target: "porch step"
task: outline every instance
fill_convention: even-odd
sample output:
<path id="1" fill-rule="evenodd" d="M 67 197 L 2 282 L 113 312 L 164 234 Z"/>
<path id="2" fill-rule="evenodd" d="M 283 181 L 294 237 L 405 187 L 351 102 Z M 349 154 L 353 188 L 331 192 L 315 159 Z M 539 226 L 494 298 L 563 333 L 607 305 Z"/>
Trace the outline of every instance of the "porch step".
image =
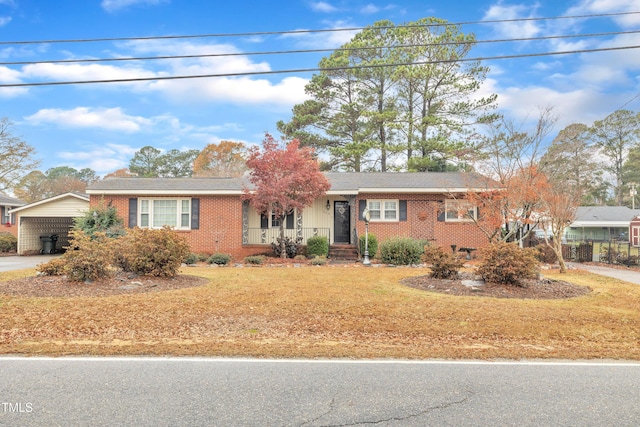
<path id="1" fill-rule="evenodd" d="M 350 245 L 331 245 L 329 249 L 329 257 L 334 260 L 343 260 L 358 261 L 358 256 L 357 247 Z"/>

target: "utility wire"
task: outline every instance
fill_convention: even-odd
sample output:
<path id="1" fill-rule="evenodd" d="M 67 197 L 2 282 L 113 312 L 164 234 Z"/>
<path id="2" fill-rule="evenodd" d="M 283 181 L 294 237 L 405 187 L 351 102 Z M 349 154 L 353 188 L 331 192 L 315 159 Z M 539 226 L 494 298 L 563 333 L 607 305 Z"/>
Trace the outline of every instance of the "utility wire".
<path id="1" fill-rule="evenodd" d="M 0 65 L 33 65 L 49 63 L 90 63 L 128 61 L 162 60 L 175 59 L 187 59 L 242 56 L 272 55 L 328 52 L 341 51 L 366 50 L 389 48 L 433 47 L 440 46 L 518 42 L 589 37 L 599 37 L 619 35 L 639 34 L 640 30 L 628 31 L 563 35 L 559 35 L 519 38 L 499 39 L 464 41 L 455 41 L 432 43 L 409 44 L 393 46 L 375 46 L 351 48 L 318 49 L 268 51 L 221 53 L 182 55 L 172 55 L 137 57 L 96 58 L 25 61 L 20 61 L 0 62 Z"/>
<path id="2" fill-rule="evenodd" d="M 535 53 L 486 57 L 467 58 L 447 60 L 427 61 L 421 61 L 405 63 L 362 65 L 342 67 L 295 69 L 291 69 L 267 71 L 228 73 L 196 75 L 163 76 L 97 80 L 65 81 L 0 84 L 0 88 L 42 86 L 54 86 L 84 84 L 117 83 L 171 80 L 205 78 L 230 77 L 237 77 L 259 75 L 266 75 L 298 73 L 305 73 L 319 71 L 337 71 L 363 69 L 421 65 L 450 63 L 457 62 L 467 62 L 535 57 L 558 55 L 563 55 L 609 51 L 615 51 L 633 49 L 639 49 L 640 45 L 628 46 L 551 52 Z"/>
<path id="3" fill-rule="evenodd" d="M 272 35 L 289 35 L 296 34 L 357 31 L 368 29 L 414 28 L 470 25 L 521 22 L 572 19 L 582 19 L 606 17 L 624 16 L 640 14 L 640 10 L 635 12 L 624 12 L 578 15 L 549 17 L 503 19 L 476 21 L 466 21 L 454 23 L 445 22 L 441 23 L 415 24 L 392 26 L 339 28 L 327 29 L 299 30 L 271 31 L 257 32 L 186 35 L 152 36 L 140 37 L 116 37 L 84 39 L 62 39 L 19 41 L 0 41 L 0 45 L 25 44 L 81 43 L 115 41 L 155 40 L 170 39 L 208 38 L 217 37 L 250 37 Z"/>

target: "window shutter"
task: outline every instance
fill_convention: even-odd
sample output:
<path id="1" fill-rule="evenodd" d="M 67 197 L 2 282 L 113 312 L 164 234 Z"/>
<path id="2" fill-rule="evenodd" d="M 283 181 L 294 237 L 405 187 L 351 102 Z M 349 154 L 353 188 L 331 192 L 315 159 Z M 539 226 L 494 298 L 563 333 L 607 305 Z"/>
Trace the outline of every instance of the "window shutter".
<path id="1" fill-rule="evenodd" d="M 5 224 L 5 209 L 7 209 L 3 206 L 1 207 L 0 208 L 0 224 Z"/>
<path id="2" fill-rule="evenodd" d="M 367 201 L 365 200 L 360 200 L 359 203 L 359 210 L 358 221 L 363 220 L 363 214 L 365 209 L 367 205 Z"/>
<path id="3" fill-rule="evenodd" d="M 294 211 L 291 211 L 286 217 L 286 229 L 293 229 L 294 227 Z"/>
<path id="4" fill-rule="evenodd" d="M 399 203 L 399 220 L 402 221 L 407 221 L 407 200 L 400 200 Z"/>
<path id="5" fill-rule="evenodd" d="M 138 199 L 136 198 L 130 198 L 129 201 L 129 213 L 128 224 L 129 228 L 133 228 L 137 226 L 137 215 Z"/>
<path id="6" fill-rule="evenodd" d="M 266 214 L 262 213 L 260 222 L 261 221 L 260 225 L 261 229 L 265 229 L 268 228 L 268 217 Z"/>
<path id="7" fill-rule="evenodd" d="M 195 230 L 199 229 L 199 225 L 200 205 L 200 199 L 198 198 L 194 198 L 192 199 L 191 200 L 191 229 Z"/>

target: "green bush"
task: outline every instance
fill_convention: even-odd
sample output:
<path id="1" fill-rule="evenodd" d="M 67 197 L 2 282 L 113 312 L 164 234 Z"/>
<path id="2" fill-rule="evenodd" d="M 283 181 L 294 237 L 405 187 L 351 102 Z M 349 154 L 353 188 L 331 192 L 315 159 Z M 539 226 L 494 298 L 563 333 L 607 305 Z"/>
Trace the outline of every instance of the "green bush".
<path id="1" fill-rule="evenodd" d="M 424 247 L 424 253 L 422 258 L 425 263 L 430 264 L 431 271 L 430 275 L 432 278 L 443 279 L 453 279 L 457 278 L 459 271 L 464 266 L 464 260 L 449 251 L 446 251 L 440 247 L 428 245 Z"/>
<path id="2" fill-rule="evenodd" d="M 219 253 L 215 253 L 208 258 L 207 262 L 210 264 L 222 265 L 226 265 L 230 263 L 231 259 L 231 256 L 227 254 Z"/>
<path id="3" fill-rule="evenodd" d="M 384 264 L 401 265 L 409 265 L 419 263 L 424 252 L 424 249 L 420 242 L 414 239 L 402 237 L 397 237 L 384 241 L 380 246 L 380 259 Z"/>
<path id="4" fill-rule="evenodd" d="M 328 240 L 326 236 L 314 236 L 307 239 L 306 253 L 309 258 L 312 258 L 318 256 L 328 256 L 329 250 L 329 244 Z"/>
<path id="5" fill-rule="evenodd" d="M 368 233 L 368 250 L 370 258 L 375 258 L 378 250 L 378 242 L 377 238 L 374 234 Z M 365 252 L 365 246 L 366 242 L 365 235 L 359 236 L 359 248 L 361 256 L 364 256 Z"/>
<path id="6" fill-rule="evenodd" d="M 265 257 L 261 255 L 251 255 L 253 256 L 248 256 L 244 258 L 244 262 L 248 264 L 260 265 L 264 263 L 265 259 Z"/>
<path id="7" fill-rule="evenodd" d="M 125 235 L 116 240 L 117 248 L 115 259 L 115 263 L 125 271 L 143 275 L 169 277 L 177 275 L 182 262 L 190 253 L 189 246 L 184 238 L 167 226 L 160 229 L 149 229 L 133 228 Z"/>
<path id="8" fill-rule="evenodd" d="M 70 281 L 91 281 L 110 276 L 112 274 L 111 263 L 113 256 L 113 241 L 105 236 L 105 232 L 95 232 L 93 237 L 80 230 L 71 230 L 69 244 L 62 258 L 64 265 L 63 269 Z M 54 263 L 54 268 L 59 267 Z"/>
<path id="9" fill-rule="evenodd" d="M 105 207 L 104 200 L 100 200 L 98 206 L 90 208 L 83 216 L 74 219 L 75 229 L 81 230 L 86 234 L 93 237 L 96 232 L 104 232 L 107 237 L 112 238 L 123 236 L 126 232 L 123 221 L 117 214 L 117 209 L 110 204 Z"/>
<path id="10" fill-rule="evenodd" d="M 17 249 L 17 238 L 10 233 L 6 232 L 0 232 L 0 252 L 15 252 Z"/>
<path id="11" fill-rule="evenodd" d="M 198 255 L 194 254 L 195 253 L 190 253 L 185 257 L 184 262 L 185 264 L 190 265 L 196 264 L 198 261 Z"/>
<path id="12" fill-rule="evenodd" d="M 532 279 L 538 276 L 539 263 L 535 256 L 535 251 L 530 249 L 523 249 L 512 243 L 499 242 L 490 245 L 479 250 L 480 261 L 477 268 L 477 272 L 485 281 L 495 283 L 514 285 L 520 286 L 523 279 Z"/>

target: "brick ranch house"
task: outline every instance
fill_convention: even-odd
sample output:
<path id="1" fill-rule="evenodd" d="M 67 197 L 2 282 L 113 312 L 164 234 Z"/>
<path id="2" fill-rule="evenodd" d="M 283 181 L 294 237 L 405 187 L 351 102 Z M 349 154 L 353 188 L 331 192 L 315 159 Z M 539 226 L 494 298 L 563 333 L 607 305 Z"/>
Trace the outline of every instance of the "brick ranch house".
<path id="1" fill-rule="evenodd" d="M 310 207 L 286 216 L 285 223 L 287 235 L 305 244 L 307 238 L 317 235 L 326 236 L 333 248 L 339 245 L 356 247 L 359 236 L 365 234 L 365 223 L 361 215 L 366 206 L 372 213 L 368 231 L 381 241 L 397 236 L 426 239 L 441 247 L 481 247 L 487 245 L 487 239 L 477 226 L 463 214 L 468 213 L 477 216 L 477 208 L 468 204 L 463 197 L 470 191 L 482 191 L 487 189 L 487 180 L 479 174 L 460 172 L 384 173 L 327 172 L 326 176 L 331 184 L 330 190 Z M 219 252 L 228 253 L 237 258 L 268 251 L 271 243 L 279 236 L 279 219 L 271 215 L 262 215 L 241 198 L 244 186 L 249 184 L 246 178 L 110 178 L 93 183 L 86 191 L 90 198 L 90 206 L 95 207 L 101 202 L 114 206 L 127 227 L 145 227 L 158 228 L 168 224 L 184 236 L 195 253 L 211 254 Z"/>

